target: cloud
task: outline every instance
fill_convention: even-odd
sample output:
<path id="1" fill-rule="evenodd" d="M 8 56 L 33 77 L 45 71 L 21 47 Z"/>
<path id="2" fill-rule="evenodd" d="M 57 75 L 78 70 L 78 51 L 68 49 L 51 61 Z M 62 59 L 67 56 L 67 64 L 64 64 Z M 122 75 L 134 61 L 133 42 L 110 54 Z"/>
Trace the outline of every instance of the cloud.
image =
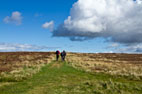
<path id="1" fill-rule="evenodd" d="M 142 4 L 142 0 L 135 0 L 138 4 Z"/>
<path id="2" fill-rule="evenodd" d="M 126 46 L 118 48 L 116 48 L 115 52 L 123 53 L 127 53 L 125 52 L 130 53 L 142 53 L 142 43 L 140 44 L 138 44 Z"/>
<path id="3" fill-rule="evenodd" d="M 123 44 L 113 43 L 109 45 L 105 48 L 105 49 L 113 51 L 115 53 L 142 53 L 142 43 L 136 44 L 138 43 L 132 44 Z"/>
<path id="4" fill-rule="evenodd" d="M 8 24 L 8 23 L 12 23 L 18 25 L 20 25 L 22 22 L 22 18 L 23 18 L 20 12 L 16 11 L 11 13 L 13 14 L 10 16 L 6 16 L 3 21 Z"/>
<path id="5" fill-rule="evenodd" d="M 117 43 L 113 43 L 111 44 L 107 47 L 105 48 L 118 48 L 120 45 Z"/>
<path id="6" fill-rule="evenodd" d="M 42 26 L 42 28 L 46 29 L 50 29 L 48 30 L 53 31 L 54 27 L 54 21 L 49 21 L 51 22 L 45 22 Z"/>
<path id="7" fill-rule="evenodd" d="M 142 41 L 142 1 L 140 0 L 94 0 L 78 0 L 73 6 L 71 9 L 70 16 L 65 20 L 63 24 L 60 25 L 57 29 L 53 31 L 53 36 L 56 37 L 68 37 L 72 40 L 82 40 L 91 39 L 95 38 L 100 37 L 107 39 L 110 41 L 123 44 L 130 44 L 141 43 Z"/>
<path id="8" fill-rule="evenodd" d="M 60 47 L 53 47 L 41 46 L 26 44 L 16 44 L 4 43 L 0 43 L 0 52 L 14 51 L 40 51 L 47 50 L 56 49 Z"/>

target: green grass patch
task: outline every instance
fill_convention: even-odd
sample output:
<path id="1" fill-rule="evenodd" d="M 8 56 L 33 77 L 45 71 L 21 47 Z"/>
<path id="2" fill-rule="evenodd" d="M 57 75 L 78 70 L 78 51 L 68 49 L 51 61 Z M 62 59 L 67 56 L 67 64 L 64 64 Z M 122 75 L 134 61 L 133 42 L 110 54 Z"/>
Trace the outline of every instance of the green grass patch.
<path id="1" fill-rule="evenodd" d="M 118 78 L 114 76 L 111 76 L 107 74 L 99 73 L 93 74 L 95 73 L 89 73 L 82 70 L 76 69 L 69 65 L 68 63 L 64 62 L 60 62 L 52 61 L 54 62 L 50 64 L 41 68 L 40 72 L 34 75 L 33 76 L 33 77 L 28 79 L 21 82 L 16 82 L 13 84 L 0 87 L 0 94 L 142 94 L 142 84 L 137 81 L 131 81 L 124 78 Z"/>

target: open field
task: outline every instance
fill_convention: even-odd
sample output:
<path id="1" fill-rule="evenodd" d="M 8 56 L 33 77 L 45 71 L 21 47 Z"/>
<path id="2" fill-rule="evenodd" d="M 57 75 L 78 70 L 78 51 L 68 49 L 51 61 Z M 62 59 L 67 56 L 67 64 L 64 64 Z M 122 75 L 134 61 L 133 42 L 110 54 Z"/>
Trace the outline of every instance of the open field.
<path id="1" fill-rule="evenodd" d="M 0 94 L 141 94 L 142 92 L 142 82 L 138 82 L 136 81 L 132 82 L 123 78 L 118 78 L 103 74 L 97 73 L 98 74 L 93 74 L 80 70 L 74 68 L 69 64 L 66 62 L 58 62 L 54 61 L 48 65 L 43 67 L 40 72 L 36 74 L 31 78 L 24 81 L 18 82 L 16 82 L 10 85 L 7 85 L 0 87 Z"/>
<path id="2" fill-rule="evenodd" d="M 28 52 L 21 52 L 19 53 L 0 53 L 0 94 L 142 94 L 142 55 L 140 54 L 99 54 L 71 53 L 67 53 L 67 55 L 66 62 L 58 61 L 58 62 L 54 60 L 56 55 L 52 52 L 48 53 Z"/>
<path id="3" fill-rule="evenodd" d="M 50 63 L 54 57 L 53 58 L 53 54 L 52 52 L 50 53 L 28 52 L 9 52 L 7 53 L 3 52 L 5 53 L 0 53 L 0 80 L 1 82 L 6 81 L 19 81 L 27 78 L 38 72 L 42 66 L 44 66 L 46 64 Z"/>
<path id="4" fill-rule="evenodd" d="M 67 59 L 67 61 L 72 63 L 72 66 L 85 69 L 86 71 L 97 72 L 105 73 L 113 75 L 122 76 L 126 77 L 132 80 L 142 80 L 142 54 L 119 54 L 111 53 L 113 54 L 109 53 L 103 54 L 102 53 L 98 54 L 87 54 L 83 53 L 85 54 L 79 53 L 69 53 Z"/>

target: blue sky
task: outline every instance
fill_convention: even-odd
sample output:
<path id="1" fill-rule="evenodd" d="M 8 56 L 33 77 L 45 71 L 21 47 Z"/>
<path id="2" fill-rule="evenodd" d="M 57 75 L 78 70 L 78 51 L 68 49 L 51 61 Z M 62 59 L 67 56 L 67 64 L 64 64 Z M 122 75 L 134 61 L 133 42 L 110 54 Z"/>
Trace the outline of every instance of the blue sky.
<path id="1" fill-rule="evenodd" d="M 107 41 L 106 39 L 101 36 L 93 38 L 88 40 L 82 41 L 71 41 L 69 36 L 68 35 L 64 37 L 65 36 L 58 36 L 52 37 L 54 30 L 52 31 L 51 32 L 49 28 L 42 28 L 42 25 L 47 22 L 54 21 L 54 29 L 58 29 L 59 25 L 64 23 L 65 20 L 71 15 L 76 15 L 73 17 L 77 17 L 78 15 L 70 13 L 72 9 L 74 12 L 74 8 L 73 4 L 76 2 L 79 3 L 78 0 L 1 0 L 0 3 L 0 51 L 54 51 L 58 49 L 60 50 L 64 50 L 72 52 L 88 52 L 92 53 L 99 52 L 111 52 L 115 51 L 115 50 L 123 47 L 124 45 L 118 42 L 111 41 Z M 13 20 L 12 15 L 15 12 L 20 13 L 20 18 L 17 20 Z M 26 47 L 27 45 L 31 47 L 30 48 Z M 77 37 L 80 36 L 81 35 L 77 35 Z M 5 19 L 7 20 L 5 22 L 4 18 Z M 76 10 L 75 12 L 72 13 L 76 13 Z M 38 46 L 37 47 L 37 48 L 34 47 Z"/>

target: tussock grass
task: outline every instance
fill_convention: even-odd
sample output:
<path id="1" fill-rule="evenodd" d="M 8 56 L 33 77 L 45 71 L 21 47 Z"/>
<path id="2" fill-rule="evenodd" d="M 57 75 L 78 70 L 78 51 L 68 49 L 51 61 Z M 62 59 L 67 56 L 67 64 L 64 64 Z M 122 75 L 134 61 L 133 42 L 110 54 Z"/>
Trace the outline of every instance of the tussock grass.
<path id="1" fill-rule="evenodd" d="M 35 74 L 39 72 L 41 68 L 42 67 L 49 63 L 50 63 L 53 58 L 54 54 L 50 53 L 39 53 L 33 52 L 35 53 L 31 52 L 14 52 L 12 53 L 0 53 L 0 82 L 15 82 L 25 80 L 31 77 Z"/>
<path id="2" fill-rule="evenodd" d="M 67 61 L 72 62 L 72 66 L 76 68 L 82 68 L 87 71 L 94 72 L 101 72 L 113 75 L 121 76 L 126 77 L 129 79 L 134 80 L 142 80 L 142 57 L 141 59 L 142 55 L 140 54 L 91 54 L 75 53 L 68 53 Z"/>
<path id="3" fill-rule="evenodd" d="M 0 94 L 141 94 L 142 92 L 142 83 L 140 83 L 137 81 L 131 81 L 124 78 L 118 78 L 114 76 L 114 77 L 110 75 L 99 73 L 96 74 L 84 71 L 85 70 L 76 69 L 71 66 L 70 63 L 66 62 L 57 62 L 55 61 L 43 67 L 42 67 L 40 72 L 36 74 L 31 78 L 21 82 L 16 82 L 15 84 L 7 85 L 0 87 Z"/>
<path id="4" fill-rule="evenodd" d="M 141 55 L 113 54 L 88 54 L 72 53 L 68 53 L 67 56 L 67 62 L 56 61 L 52 61 L 55 57 L 56 56 L 52 53 L 53 54 L 43 53 L 24 53 L 20 54 L 10 53 L 8 53 L 12 55 L 7 55 L 7 52 L 0 56 L 0 94 L 142 94 L 142 60 Z M 4 59 L 5 61 L 6 62 L 2 63 Z"/>

